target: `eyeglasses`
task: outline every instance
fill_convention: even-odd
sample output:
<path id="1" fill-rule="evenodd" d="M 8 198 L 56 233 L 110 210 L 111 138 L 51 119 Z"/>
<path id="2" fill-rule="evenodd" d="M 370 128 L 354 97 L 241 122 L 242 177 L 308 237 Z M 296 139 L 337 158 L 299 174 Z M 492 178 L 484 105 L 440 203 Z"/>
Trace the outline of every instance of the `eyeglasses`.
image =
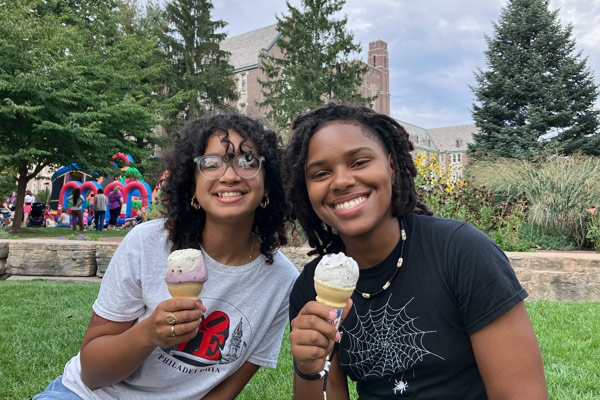
<path id="1" fill-rule="evenodd" d="M 247 179 L 257 176 L 261 169 L 262 164 L 264 160 L 264 156 L 260 156 L 250 153 L 245 154 L 241 154 L 227 161 L 223 161 L 223 156 L 212 154 L 199 156 L 194 159 L 199 172 L 204 178 L 212 180 L 218 179 L 224 175 L 228 166 L 232 167 L 234 171 L 240 178 Z"/>

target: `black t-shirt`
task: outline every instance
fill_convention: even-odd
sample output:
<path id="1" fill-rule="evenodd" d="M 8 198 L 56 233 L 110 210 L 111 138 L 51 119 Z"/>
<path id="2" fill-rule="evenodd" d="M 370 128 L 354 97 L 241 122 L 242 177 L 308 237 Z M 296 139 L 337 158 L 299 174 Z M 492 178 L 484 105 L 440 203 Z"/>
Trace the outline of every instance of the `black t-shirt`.
<path id="1" fill-rule="evenodd" d="M 407 239 L 403 256 L 404 262 L 388 290 L 367 300 L 355 292 L 352 297 L 354 306 L 340 328 L 344 334 L 336 352 L 343 370 L 352 380 L 357 381 L 357 391 L 361 399 L 401 398 L 406 399 L 487 399 L 482 379 L 476 364 L 469 336 L 497 318 L 525 298 L 527 294 L 520 284 L 505 255 L 485 234 L 466 223 L 445 219 L 411 214 L 403 219 Z M 392 276 L 401 249 L 400 242 L 388 257 L 378 265 L 361 271 L 357 287 L 362 292 L 374 293 Z M 314 270 L 320 258 L 307 263 L 290 294 L 290 321 L 296 316 L 305 303 L 316 298 L 313 282 Z"/>

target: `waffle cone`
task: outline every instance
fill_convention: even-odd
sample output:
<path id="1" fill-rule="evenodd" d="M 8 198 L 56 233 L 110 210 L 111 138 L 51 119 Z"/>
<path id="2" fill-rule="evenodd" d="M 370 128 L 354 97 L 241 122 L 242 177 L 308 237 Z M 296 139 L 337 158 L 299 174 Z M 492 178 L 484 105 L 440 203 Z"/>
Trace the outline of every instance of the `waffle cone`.
<path id="1" fill-rule="evenodd" d="M 184 282 L 175 284 L 167 283 L 168 290 L 172 297 L 177 297 L 198 299 L 201 292 L 203 288 L 204 282 Z"/>
<path id="2" fill-rule="evenodd" d="M 335 309 L 342 309 L 345 307 L 347 298 L 350 298 L 354 290 L 354 287 L 348 287 L 344 288 L 336 287 L 326 284 L 314 278 L 314 283 L 317 294 L 316 299 L 317 301 Z"/>

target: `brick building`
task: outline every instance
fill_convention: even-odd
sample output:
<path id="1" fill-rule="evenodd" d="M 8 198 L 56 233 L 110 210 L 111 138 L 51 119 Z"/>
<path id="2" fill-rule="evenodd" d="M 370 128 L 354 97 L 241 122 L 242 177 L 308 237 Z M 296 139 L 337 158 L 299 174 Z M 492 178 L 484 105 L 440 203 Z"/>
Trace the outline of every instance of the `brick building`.
<path id="1" fill-rule="evenodd" d="M 457 177 L 461 177 L 464 169 L 468 163 L 468 158 L 467 151 L 469 143 L 473 143 L 473 134 L 479 132 L 479 129 L 473 124 L 427 129 L 402 121 L 397 121 L 404 127 L 415 147 L 415 153 L 427 154 L 432 153 L 436 155 L 440 164 L 446 167 L 450 166 L 451 170 Z"/>
<path id="2" fill-rule="evenodd" d="M 264 99 L 258 79 L 265 80 L 265 76 L 259 68 L 260 61 L 259 56 L 263 52 L 276 57 L 282 57 L 282 50 L 275 44 L 281 34 L 276 30 L 276 25 L 272 25 L 226 39 L 221 44 L 221 49 L 231 53 L 230 62 L 234 69 L 234 78 L 236 82 L 239 99 L 232 104 L 243 114 L 253 117 L 260 117 L 264 115 L 266 110 L 260 108 L 257 103 L 261 103 Z M 382 39 L 369 43 L 368 64 L 368 70 L 364 77 L 360 90 L 364 97 L 378 96 L 374 103 L 374 110 L 390 116 L 389 74 L 387 45 Z"/>

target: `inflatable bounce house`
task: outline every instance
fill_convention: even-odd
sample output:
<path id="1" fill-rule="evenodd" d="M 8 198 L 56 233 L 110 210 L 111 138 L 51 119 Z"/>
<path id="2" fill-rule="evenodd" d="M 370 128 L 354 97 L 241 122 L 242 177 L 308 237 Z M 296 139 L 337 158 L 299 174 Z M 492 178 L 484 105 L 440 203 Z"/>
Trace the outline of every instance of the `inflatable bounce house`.
<path id="1" fill-rule="evenodd" d="M 112 156 L 113 160 L 122 160 L 126 164 L 117 178 L 111 177 L 98 177 L 80 170 L 75 163 L 61 168 L 52 175 L 52 191 L 50 205 L 54 215 L 60 214 L 60 209 L 67 206 L 67 199 L 74 188 L 79 187 L 83 197 L 86 201 L 85 205 L 86 209 L 92 193 L 96 195 L 99 188 L 103 188 L 105 196 L 116 186 L 121 186 L 124 206 L 117 222 L 119 225 L 124 223 L 126 218 L 135 217 L 136 210 L 140 208 L 150 209 L 154 192 L 144 180 L 138 170 L 130 166 L 134 159 L 128 154 L 119 153 Z M 113 161 L 112 165 L 118 169 L 118 164 Z"/>

